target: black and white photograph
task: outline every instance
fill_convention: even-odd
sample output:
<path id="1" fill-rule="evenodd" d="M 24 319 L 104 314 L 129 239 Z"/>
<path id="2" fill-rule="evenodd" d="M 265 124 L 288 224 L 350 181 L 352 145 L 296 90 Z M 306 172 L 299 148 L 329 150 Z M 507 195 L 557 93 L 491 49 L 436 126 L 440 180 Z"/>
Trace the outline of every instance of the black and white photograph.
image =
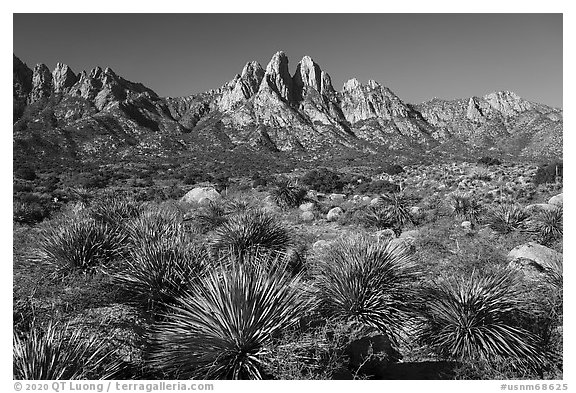
<path id="1" fill-rule="evenodd" d="M 219 390 L 216 380 L 321 381 L 357 381 L 347 385 L 382 391 L 393 381 L 497 381 L 483 390 L 569 390 L 564 369 L 563 244 L 563 12 L 501 13 L 390 13 L 378 12 L 308 13 L 296 6 L 289 14 L 252 10 L 242 13 L 138 13 L 19 12 L 13 12 L 13 127 L 11 157 L 12 175 L 12 337 L 12 383 L 15 390 L 88 391 L 140 391 Z M 50 384 L 30 385 L 35 380 L 51 380 Z"/>

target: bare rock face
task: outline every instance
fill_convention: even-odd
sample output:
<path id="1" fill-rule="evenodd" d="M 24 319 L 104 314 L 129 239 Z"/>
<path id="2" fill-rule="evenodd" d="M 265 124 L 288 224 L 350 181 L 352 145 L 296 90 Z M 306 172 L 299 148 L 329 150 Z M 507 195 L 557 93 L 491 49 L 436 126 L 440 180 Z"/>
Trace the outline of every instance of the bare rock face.
<path id="1" fill-rule="evenodd" d="M 484 100 L 494 109 L 506 117 L 510 117 L 515 115 L 521 112 L 531 109 L 530 103 L 526 101 L 521 99 L 516 93 L 508 91 L 502 91 L 489 94 L 484 96 Z"/>
<path id="2" fill-rule="evenodd" d="M 77 82 L 78 78 L 68 65 L 60 63 L 57 64 L 52 74 L 53 85 L 54 93 L 62 93 L 66 92 Z"/>
<path id="3" fill-rule="evenodd" d="M 467 118 L 473 121 L 480 122 L 484 121 L 484 117 L 480 110 L 479 105 L 475 97 L 471 97 L 469 100 L 466 115 Z"/>
<path id="4" fill-rule="evenodd" d="M 285 53 L 279 50 L 272 58 L 268 64 L 266 70 L 264 77 L 264 80 L 260 87 L 260 91 L 270 89 L 279 95 L 284 101 L 289 102 L 292 97 L 292 78 L 290 75 L 288 65 L 288 59 Z"/>
<path id="5" fill-rule="evenodd" d="M 28 96 L 32 89 L 32 80 L 33 74 L 32 70 L 17 57 L 13 54 L 13 101 L 14 119 L 18 118 L 21 114 L 26 104 Z"/>
<path id="6" fill-rule="evenodd" d="M 245 102 L 257 92 L 264 76 L 264 70 L 258 62 L 253 61 L 246 64 L 241 74 L 231 81 L 223 93 L 219 105 L 219 109 L 223 111 L 229 111 L 235 109 L 240 104 Z"/>
<path id="7" fill-rule="evenodd" d="M 43 98 L 46 98 L 50 96 L 52 92 L 52 75 L 50 71 L 46 65 L 42 64 L 39 64 L 34 67 L 32 82 L 32 87 L 31 92 L 29 98 L 29 102 L 33 103 Z"/>
<path id="8" fill-rule="evenodd" d="M 308 56 L 304 56 L 296 68 L 296 71 L 293 78 L 294 98 L 297 101 L 301 101 L 306 93 L 306 90 L 313 89 L 321 93 L 322 93 L 322 72 L 319 66 Z"/>

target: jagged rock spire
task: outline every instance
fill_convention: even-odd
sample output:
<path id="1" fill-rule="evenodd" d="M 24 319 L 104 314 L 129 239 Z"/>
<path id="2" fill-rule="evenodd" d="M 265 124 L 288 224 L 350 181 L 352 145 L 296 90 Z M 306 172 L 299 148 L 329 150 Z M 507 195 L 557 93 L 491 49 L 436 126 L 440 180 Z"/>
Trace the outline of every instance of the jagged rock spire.
<path id="1" fill-rule="evenodd" d="M 292 99 L 292 79 L 288 67 L 288 59 L 285 53 L 279 50 L 272 58 L 268 64 L 264 75 L 263 82 L 260 87 L 260 90 L 269 88 L 276 92 L 282 99 L 288 102 Z"/>

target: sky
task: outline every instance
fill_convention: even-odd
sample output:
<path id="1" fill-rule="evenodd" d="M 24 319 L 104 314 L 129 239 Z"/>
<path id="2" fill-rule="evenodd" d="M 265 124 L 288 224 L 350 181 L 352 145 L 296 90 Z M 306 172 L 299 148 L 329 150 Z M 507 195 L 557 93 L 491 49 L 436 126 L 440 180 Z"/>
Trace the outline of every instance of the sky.
<path id="1" fill-rule="evenodd" d="M 500 90 L 514 91 L 525 99 L 562 108 L 562 30 L 563 14 L 13 14 L 13 53 L 32 68 L 36 63 L 45 63 L 52 70 L 57 62 L 67 63 L 76 73 L 96 67 L 110 67 L 118 74 L 129 80 L 142 83 L 162 96 L 183 96 L 218 88 L 239 73 L 247 62 L 257 60 L 264 68 L 275 52 L 282 50 L 288 55 L 291 74 L 303 56 L 308 55 L 325 71 L 329 73 L 336 90 L 341 90 L 344 81 L 354 77 L 363 83 L 373 79 L 388 87 L 406 102 L 419 103 L 435 97 L 449 99 L 483 95 Z"/>

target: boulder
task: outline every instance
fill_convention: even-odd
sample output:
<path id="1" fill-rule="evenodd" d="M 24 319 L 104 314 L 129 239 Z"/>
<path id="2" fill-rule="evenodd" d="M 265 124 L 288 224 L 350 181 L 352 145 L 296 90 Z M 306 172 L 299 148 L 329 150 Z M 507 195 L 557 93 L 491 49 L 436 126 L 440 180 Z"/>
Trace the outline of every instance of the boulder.
<path id="1" fill-rule="evenodd" d="M 301 215 L 301 219 L 306 222 L 310 222 L 314 220 L 314 213 L 311 211 L 303 211 Z"/>
<path id="2" fill-rule="evenodd" d="M 212 187 L 196 187 L 185 194 L 181 199 L 182 202 L 193 203 L 198 203 L 201 199 L 205 198 L 211 201 L 215 201 L 221 198 L 220 194 Z"/>
<path id="3" fill-rule="evenodd" d="M 416 250 L 415 245 L 415 238 L 411 237 L 405 237 L 403 238 L 396 238 L 392 239 L 389 243 L 391 247 L 397 247 L 401 249 L 404 249 L 407 253 L 411 254 L 415 253 Z"/>
<path id="4" fill-rule="evenodd" d="M 330 221 L 335 221 L 343 214 L 343 210 L 339 207 L 335 207 L 331 209 L 330 209 L 328 213 L 327 214 L 327 220 Z"/>
<path id="5" fill-rule="evenodd" d="M 206 197 L 203 197 L 199 199 L 198 202 L 199 205 L 204 205 L 202 206 L 209 205 L 212 201 L 212 200 Z"/>
<path id="6" fill-rule="evenodd" d="M 392 239 L 396 237 L 396 235 L 394 231 L 390 228 L 388 228 L 375 232 L 374 235 L 379 239 Z"/>
<path id="7" fill-rule="evenodd" d="M 382 376 L 388 365 L 401 359 L 402 355 L 393 347 L 389 338 L 385 334 L 377 334 L 372 335 L 368 335 L 355 340 L 348 344 L 344 351 L 349 360 L 348 366 L 350 370 L 357 371 L 359 374 L 377 378 Z"/>
<path id="8" fill-rule="evenodd" d="M 469 221 L 464 221 L 461 223 L 461 227 L 465 230 L 472 230 L 472 223 Z"/>
<path id="9" fill-rule="evenodd" d="M 314 203 L 312 202 L 306 202 L 308 203 L 304 203 L 299 206 L 299 209 L 304 212 L 309 212 L 313 210 L 314 208 Z"/>
<path id="10" fill-rule="evenodd" d="M 327 248 L 331 243 L 329 241 L 323 240 L 317 240 L 312 246 L 313 251 L 316 252 L 320 252 Z"/>
<path id="11" fill-rule="evenodd" d="M 418 237 L 420 233 L 419 230 L 415 229 L 407 231 L 401 233 L 399 236 L 399 238 L 414 238 L 414 239 Z"/>
<path id="12" fill-rule="evenodd" d="M 562 193 L 552 197 L 548 200 L 548 204 L 554 205 L 562 207 L 563 205 L 563 195 Z"/>
<path id="13" fill-rule="evenodd" d="M 380 203 L 381 200 L 382 199 L 377 197 L 370 200 L 370 206 L 374 206 Z"/>
<path id="14" fill-rule="evenodd" d="M 368 203 L 373 199 L 368 196 L 365 196 L 361 198 L 362 202 Z"/>
<path id="15" fill-rule="evenodd" d="M 530 242 L 523 244 L 516 247 L 509 252 L 506 259 L 510 262 L 509 266 L 527 265 L 527 262 L 523 262 L 520 260 L 525 260 L 530 261 L 530 265 L 534 266 L 534 264 L 542 270 L 546 268 L 556 269 L 557 267 L 562 265 L 562 254 L 554 250 L 534 242 Z"/>
<path id="16" fill-rule="evenodd" d="M 329 198 L 331 201 L 338 202 L 342 202 L 346 199 L 346 195 L 345 194 L 341 194 L 333 193 L 334 194 L 330 194 Z"/>
<path id="17" fill-rule="evenodd" d="M 547 211 L 552 211 L 558 208 L 558 206 L 553 204 L 545 203 L 540 203 L 536 204 L 532 204 L 525 206 L 525 210 L 531 214 L 536 213 Z"/>

